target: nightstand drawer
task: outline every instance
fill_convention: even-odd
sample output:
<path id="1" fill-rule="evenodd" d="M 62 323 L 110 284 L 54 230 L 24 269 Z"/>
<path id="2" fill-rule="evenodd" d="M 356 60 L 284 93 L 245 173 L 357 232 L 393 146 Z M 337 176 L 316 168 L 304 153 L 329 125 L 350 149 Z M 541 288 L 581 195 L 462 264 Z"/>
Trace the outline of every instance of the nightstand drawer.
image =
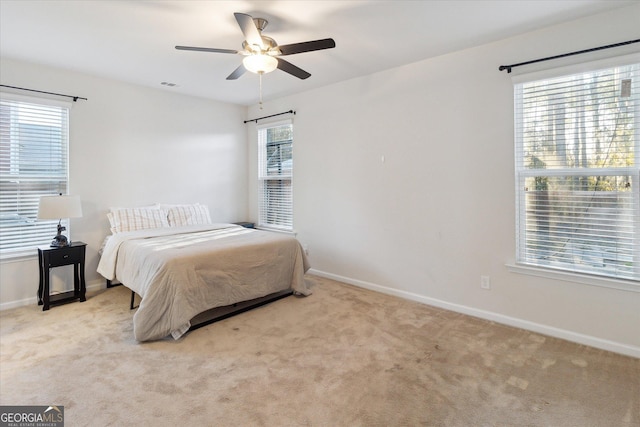
<path id="1" fill-rule="evenodd" d="M 83 247 L 68 247 L 52 250 L 48 253 L 49 263 L 48 263 L 50 267 L 62 266 L 80 262 L 83 249 Z"/>

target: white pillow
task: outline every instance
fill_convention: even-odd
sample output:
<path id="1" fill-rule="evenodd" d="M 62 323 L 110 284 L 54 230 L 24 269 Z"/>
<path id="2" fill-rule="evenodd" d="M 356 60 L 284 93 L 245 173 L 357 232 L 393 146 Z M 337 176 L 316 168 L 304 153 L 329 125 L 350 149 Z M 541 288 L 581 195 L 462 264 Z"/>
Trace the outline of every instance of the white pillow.
<path id="1" fill-rule="evenodd" d="M 112 234 L 113 233 L 155 228 L 169 227 L 166 211 L 156 208 L 143 207 L 145 208 L 114 208 L 107 214 L 111 227 Z"/>
<path id="2" fill-rule="evenodd" d="M 194 225 L 211 224 L 210 214 L 207 206 L 199 204 L 192 204 L 190 205 L 175 205 L 168 208 L 167 215 L 170 226 L 181 226 Z"/>
<path id="3" fill-rule="evenodd" d="M 154 204 L 152 205 L 141 206 L 134 208 L 137 209 L 162 209 L 162 207 L 158 204 Z M 110 207 L 109 211 L 113 213 L 113 212 L 125 209 L 132 209 L 129 207 Z"/>

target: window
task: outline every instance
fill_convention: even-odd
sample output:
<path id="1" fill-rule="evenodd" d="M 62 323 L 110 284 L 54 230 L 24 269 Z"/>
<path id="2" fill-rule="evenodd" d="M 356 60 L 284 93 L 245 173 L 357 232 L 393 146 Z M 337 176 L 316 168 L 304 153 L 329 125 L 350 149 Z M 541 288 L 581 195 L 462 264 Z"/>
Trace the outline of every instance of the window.
<path id="1" fill-rule="evenodd" d="M 272 228 L 288 231 L 293 229 L 292 199 L 293 149 L 293 125 L 289 122 L 286 123 L 273 124 L 258 128 L 259 159 L 258 163 L 259 193 L 259 227 Z"/>
<path id="2" fill-rule="evenodd" d="M 517 261 L 523 264 L 621 279 L 640 280 L 640 67 L 640 63 L 540 80 L 523 82 L 515 84 L 515 136 L 517 203 Z"/>
<path id="3" fill-rule="evenodd" d="M 68 105 L 56 104 L 46 100 L 42 101 L 2 94 L 0 101 L 0 257 L 7 258 L 31 254 L 36 246 L 49 243 L 56 234 L 58 221 L 37 221 L 37 214 L 40 195 L 67 194 L 68 170 Z"/>

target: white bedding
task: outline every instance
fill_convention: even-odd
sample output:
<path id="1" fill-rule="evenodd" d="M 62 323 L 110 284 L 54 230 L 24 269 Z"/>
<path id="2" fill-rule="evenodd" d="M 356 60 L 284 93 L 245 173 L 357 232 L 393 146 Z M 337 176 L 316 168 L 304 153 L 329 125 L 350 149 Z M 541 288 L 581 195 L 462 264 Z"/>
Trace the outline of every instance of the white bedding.
<path id="1" fill-rule="evenodd" d="M 216 224 L 205 226 L 175 227 L 116 233 L 107 240 L 98 267 L 98 272 L 110 281 L 115 279 L 143 297 L 134 318 L 134 335 L 137 340 L 144 341 L 164 338 L 170 334 L 176 339 L 187 331 L 194 316 L 209 309 L 261 297 L 276 292 L 289 289 L 300 295 L 309 295 L 303 276 L 309 268 L 308 260 L 298 241 L 289 235 L 246 228 L 230 224 Z"/>

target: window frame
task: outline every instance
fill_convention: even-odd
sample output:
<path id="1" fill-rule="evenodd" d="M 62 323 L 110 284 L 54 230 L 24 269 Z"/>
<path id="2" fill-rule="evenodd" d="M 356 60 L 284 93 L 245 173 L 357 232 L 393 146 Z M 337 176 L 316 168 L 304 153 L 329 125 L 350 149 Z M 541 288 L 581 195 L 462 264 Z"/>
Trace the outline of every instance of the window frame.
<path id="1" fill-rule="evenodd" d="M 591 271 L 583 271 L 577 268 L 549 266 L 523 259 L 523 247 L 526 243 L 526 234 L 522 230 L 526 225 L 526 202 L 525 181 L 527 177 L 540 176 L 541 169 L 529 169 L 525 167 L 522 152 L 522 132 L 519 102 L 521 102 L 516 86 L 520 84 L 610 68 L 640 63 L 640 54 L 627 55 L 552 69 L 517 75 L 512 78 L 514 91 L 514 164 L 516 231 L 515 241 L 516 245 L 515 262 L 507 264 L 508 271 L 541 277 L 640 292 L 640 283 L 633 278 L 617 277 Z M 640 103 L 636 103 L 634 111 L 634 164 L 630 167 L 625 167 L 582 169 L 546 169 L 542 174 L 546 176 L 567 176 L 567 173 L 580 176 L 599 175 L 630 175 L 633 183 L 632 194 L 634 205 L 640 210 L 640 149 Z M 640 238 L 640 221 L 636 221 L 634 227 L 636 239 Z M 637 269 L 640 253 L 633 257 L 634 267 L 633 274 L 637 275 Z"/>
<path id="2" fill-rule="evenodd" d="M 294 137 L 293 120 L 289 119 L 261 124 L 256 127 L 258 152 L 258 228 L 284 232 L 294 232 L 293 223 L 293 176 L 294 172 L 293 149 Z M 269 161 L 267 151 L 267 147 L 271 141 L 267 140 L 266 133 L 271 129 L 285 126 L 291 126 L 291 138 L 287 143 L 291 152 L 289 168 L 282 168 L 282 158 L 279 163 L 279 173 L 269 173 Z M 282 183 L 276 191 L 275 205 L 270 204 L 268 191 L 264 185 L 277 181 L 288 183 L 288 194 L 282 192 Z M 286 204 L 281 204 L 283 200 L 277 198 L 284 195 Z M 268 218 L 277 218 L 272 221 Z"/>
<path id="3" fill-rule="evenodd" d="M 44 174 L 34 173 L 28 178 L 47 190 L 38 190 L 22 198 L 17 197 L 8 201 L 3 197 L 0 203 L 0 213 L 4 215 L 13 215 L 8 205 L 14 203 L 22 208 L 15 208 L 15 214 L 20 218 L 24 218 L 25 223 L 12 226 L 9 231 L 17 234 L 10 238 L 0 238 L 0 261 L 4 262 L 17 261 L 35 256 L 37 247 L 49 244 L 51 240 L 57 233 L 57 227 L 59 220 L 37 220 L 37 214 L 39 197 L 48 195 L 69 194 L 69 173 L 70 127 L 72 103 L 47 98 L 27 96 L 1 91 L 0 96 L 3 102 L 29 104 L 45 108 L 60 108 L 62 112 L 60 122 L 61 126 L 59 157 L 53 156 L 54 162 L 63 162 L 51 172 Z M 7 168 L 8 173 L 0 172 L 0 180 L 3 185 L 9 185 L 10 181 L 24 181 L 25 174 L 14 168 L 19 168 L 22 163 L 26 162 L 37 166 L 40 160 L 33 162 L 33 154 L 21 162 L 13 156 L 15 142 L 10 137 L 2 141 L 10 146 L 3 151 L 11 156 Z M 10 128 L 3 130 L 11 134 L 15 134 L 14 120 L 16 116 L 11 115 L 8 121 Z M 66 227 L 66 233 L 69 237 L 71 232 L 68 218 L 61 218 L 61 225 Z M 27 243 L 21 244 L 20 239 L 28 239 Z M 56 185 L 51 183 L 58 181 Z M 26 229 L 27 225 L 31 230 Z"/>

